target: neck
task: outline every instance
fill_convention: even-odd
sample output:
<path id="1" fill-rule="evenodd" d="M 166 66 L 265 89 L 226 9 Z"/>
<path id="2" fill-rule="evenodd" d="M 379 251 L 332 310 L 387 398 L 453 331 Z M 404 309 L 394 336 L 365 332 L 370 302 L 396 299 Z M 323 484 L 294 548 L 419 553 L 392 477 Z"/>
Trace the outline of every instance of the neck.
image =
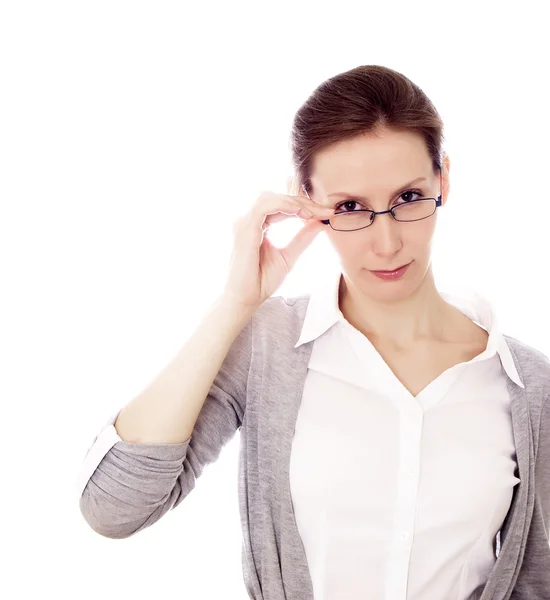
<path id="1" fill-rule="evenodd" d="M 410 348 L 419 342 L 445 339 L 445 333 L 448 329 L 451 313 L 448 305 L 439 294 L 435 286 L 431 264 L 422 283 L 413 293 L 405 298 L 388 300 L 376 299 L 357 287 L 342 274 L 339 289 L 339 304 L 341 312 L 349 323 L 369 338 L 402 349 Z"/>

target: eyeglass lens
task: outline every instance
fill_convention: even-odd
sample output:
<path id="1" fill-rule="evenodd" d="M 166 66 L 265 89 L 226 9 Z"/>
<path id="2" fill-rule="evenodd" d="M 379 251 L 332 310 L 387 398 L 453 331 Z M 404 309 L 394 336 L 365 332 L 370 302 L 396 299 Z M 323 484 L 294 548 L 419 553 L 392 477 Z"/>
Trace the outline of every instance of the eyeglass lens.
<path id="1" fill-rule="evenodd" d="M 432 198 L 428 199 L 422 199 L 396 205 L 393 210 L 396 220 L 403 221 L 414 221 L 426 218 L 434 214 L 436 207 L 436 200 Z M 334 229 L 345 231 L 359 229 L 372 225 L 374 213 L 369 210 L 359 210 L 361 211 L 338 212 L 330 217 L 330 224 Z"/>

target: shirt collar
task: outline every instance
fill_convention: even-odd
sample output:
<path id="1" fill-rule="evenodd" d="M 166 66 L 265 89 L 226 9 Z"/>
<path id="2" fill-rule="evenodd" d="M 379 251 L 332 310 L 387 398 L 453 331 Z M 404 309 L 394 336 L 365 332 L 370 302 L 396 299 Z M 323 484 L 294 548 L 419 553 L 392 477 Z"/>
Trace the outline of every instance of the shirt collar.
<path id="1" fill-rule="evenodd" d="M 472 320 L 476 322 L 488 332 L 489 336 L 486 350 L 473 360 L 483 360 L 498 353 L 505 372 L 519 387 L 525 387 L 519 376 L 509 347 L 501 331 L 496 312 L 489 301 L 476 292 L 471 291 L 466 295 L 458 295 L 440 291 L 440 294 L 445 301 L 451 304 Z M 338 291 L 342 274 L 338 272 L 327 284 L 314 291 L 311 295 L 298 341 L 294 347 L 310 342 L 320 336 L 337 323 L 346 321 L 338 305 Z"/>

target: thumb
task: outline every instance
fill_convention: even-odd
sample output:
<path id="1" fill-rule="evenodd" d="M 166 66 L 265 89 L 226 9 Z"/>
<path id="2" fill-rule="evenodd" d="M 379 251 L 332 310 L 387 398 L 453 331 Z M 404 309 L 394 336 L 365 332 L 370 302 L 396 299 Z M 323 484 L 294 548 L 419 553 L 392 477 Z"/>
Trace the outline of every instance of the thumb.
<path id="1" fill-rule="evenodd" d="M 291 269 L 297 261 L 299 257 L 313 241 L 320 232 L 324 231 L 325 226 L 317 220 L 311 220 L 305 224 L 285 247 L 279 249 L 284 258 Z"/>

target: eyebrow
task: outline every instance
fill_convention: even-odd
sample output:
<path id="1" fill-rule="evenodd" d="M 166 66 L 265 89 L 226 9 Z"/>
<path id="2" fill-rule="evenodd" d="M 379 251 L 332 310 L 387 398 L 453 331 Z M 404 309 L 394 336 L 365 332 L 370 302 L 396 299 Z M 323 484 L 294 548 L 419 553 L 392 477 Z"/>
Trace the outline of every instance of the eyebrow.
<path id="1" fill-rule="evenodd" d="M 326 196 L 329 198 L 337 196 L 348 197 L 366 201 L 370 200 L 366 196 L 362 196 L 345 192 L 336 192 Z M 393 195 L 395 195 L 406 188 L 412 185 L 421 181 L 427 181 L 426 177 L 419 177 L 401 186 L 395 191 Z"/>

